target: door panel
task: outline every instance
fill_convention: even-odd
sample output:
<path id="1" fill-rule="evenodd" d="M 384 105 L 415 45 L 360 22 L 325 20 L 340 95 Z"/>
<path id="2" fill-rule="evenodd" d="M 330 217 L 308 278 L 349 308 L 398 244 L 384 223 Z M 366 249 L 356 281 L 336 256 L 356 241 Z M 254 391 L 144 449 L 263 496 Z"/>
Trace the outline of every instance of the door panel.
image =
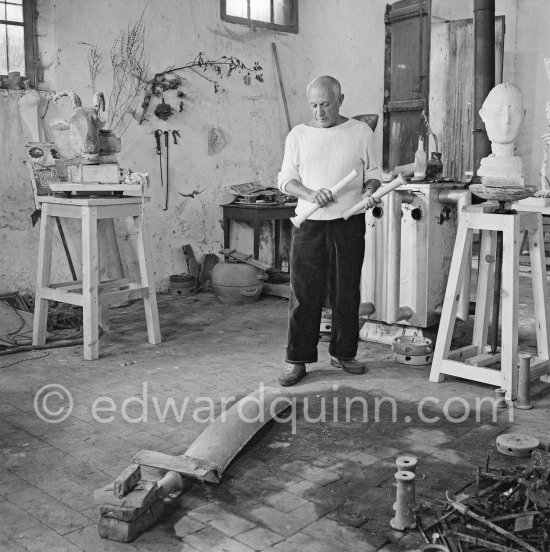
<path id="1" fill-rule="evenodd" d="M 426 138 L 426 129 L 420 117 L 423 110 L 428 111 L 429 79 L 430 23 L 431 0 L 402 0 L 386 7 L 386 39 L 383 150 L 383 165 L 385 170 L 392 170 L 395 166 L 413 162 L 419 136 Z"/>

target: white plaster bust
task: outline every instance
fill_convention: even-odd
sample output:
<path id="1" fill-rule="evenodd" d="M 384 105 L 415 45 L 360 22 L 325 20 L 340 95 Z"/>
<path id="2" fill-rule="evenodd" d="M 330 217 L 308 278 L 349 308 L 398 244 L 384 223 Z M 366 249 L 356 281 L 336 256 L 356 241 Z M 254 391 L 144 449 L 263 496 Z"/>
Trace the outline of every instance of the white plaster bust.
<path id="1" fill-rule="evenodd" d="M 484 124 L 491 143 L 492 154 L 481 160 L 480 168 L 478 174 L 484 183 L 510 185 L 524 185 L 522 158 L 514 155 L 514 143 L 525 114 L 522 91 L 512 83 L 502 83 L 492 89 L 485 100 L 479 113 Z"/>

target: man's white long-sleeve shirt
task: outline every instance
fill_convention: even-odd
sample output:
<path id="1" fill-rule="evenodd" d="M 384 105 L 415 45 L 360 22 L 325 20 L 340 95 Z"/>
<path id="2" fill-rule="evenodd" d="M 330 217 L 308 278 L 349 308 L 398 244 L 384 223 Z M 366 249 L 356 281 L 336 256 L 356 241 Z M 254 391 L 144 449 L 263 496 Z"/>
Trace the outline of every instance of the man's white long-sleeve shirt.
<path id="1" fill-rule="evenodd" d="M 293 128 L 287 136 L 283 162 L 278 177 L 278 187 L 284 192 L 287 183 L 291 180 L 297 180 L 309 189 L 316 190 L 323 188 L 329 189 L 355 169 L 359 175 L 343 189 L 327 207 L 319 209 L 309 219 L 314 220 L 329 220 L 341 218 L 344 212 L 362 199 L 363 183 L 370 179 L 381 180 L 381 175 L 374 151 L 374 133 L 367 124 L 350 118 L 342 124 L 327 128 L 319 128 L 301 124 Z M 296 209 L 297 215 L 305 211 L 311 204 L 307 200 L 299 199 Z"/>

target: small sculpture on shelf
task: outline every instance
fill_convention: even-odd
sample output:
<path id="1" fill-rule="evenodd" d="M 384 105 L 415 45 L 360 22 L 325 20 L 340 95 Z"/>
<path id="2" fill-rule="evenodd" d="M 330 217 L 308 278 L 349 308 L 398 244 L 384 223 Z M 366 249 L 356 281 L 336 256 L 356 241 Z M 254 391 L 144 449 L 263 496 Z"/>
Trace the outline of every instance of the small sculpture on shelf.
<path id="1" fill-rule="evenodd" d="M 99 112 L 105 109 L 105 102 L 103 94 L 100 92 L 94 95 L 92 107 L 83 107 L 80 97 L 74 91 L 66 91 L 55 95 L 52 100 L 55 102 L 64 97 L 70 97 L 74 111 L 68 121 L 59 119 L 51 122 L 50 125 L 53 129 L 63 131 L 69 129 L 71 145 L 76 155 L 91 161 L 97 159 L 100 154 L 100 131 L 106 123 L 99 118 Z"/>

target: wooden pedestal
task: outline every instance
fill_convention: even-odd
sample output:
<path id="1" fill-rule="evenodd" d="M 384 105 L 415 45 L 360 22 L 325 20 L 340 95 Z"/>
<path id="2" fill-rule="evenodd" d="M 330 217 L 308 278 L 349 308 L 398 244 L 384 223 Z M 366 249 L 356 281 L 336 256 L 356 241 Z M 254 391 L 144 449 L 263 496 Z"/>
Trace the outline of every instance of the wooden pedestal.
<path id="1" fill-rule="evenodd" d="M 148 333 L 149 342 L 155 344 L 160 343 L 161 339 L 153 273 L 151 264 L 149 238 L 145 219 L 145 200 L 137 197 L 119 198 L 67 198 L 47 196 L 42 198 L 42 208 L 33 332 L 33 345 L 45 344 L 49 300 L 83 306 L 84 358 L 90 360 L 99 358 L 98 324 L 105 332 L 108 328 L 108 309 L 110 305 L 126 300 L 143 299 Z M 137 248 L 141 282 L 131 282 L 125 278 L 100 282 L 98 255 L 98 220 L 132 216 L 137 234 Z M 52 236 L 54 217 L 80 219 L 82 226 L 82 280 L 62 283 L 51 283 Z"/>
<path id="2" fill-rule="evenodd" d="M 517 391 L 518 369 L 519 263 L 519 258 L 523 232 L 527 232 L 528 238 L 536 322 L 535 326 L 538 353 L 531 361 L 531 377 L 537 377 L 549 362 L 549 352 L 547 288 L 542 219 L 540 213 L 519 212 L 515 214 L 495 214 L 495 207 L 482 205 L 465 207 L 458 229 L 447 285 L 430 377 L 430 382 L 441 382 L 446 374 L 461 378 L 485 383 L 506 389 L 506 399 L 515 399 Z M 475 315 L 472 344 L 452 351 L 450 347 L 462 282 L 468 267 L 468 252 L 471 246 L 473 233 L 476 229 L 482 231 Z M 487 340 L 494 285 L 494 273 L 497 232 L 503 232 L 503 256 L 501 293 L 502 309 L 501 347 L 493 354 Z M 500 369 L 488 367 L 500 362 Z"/>

